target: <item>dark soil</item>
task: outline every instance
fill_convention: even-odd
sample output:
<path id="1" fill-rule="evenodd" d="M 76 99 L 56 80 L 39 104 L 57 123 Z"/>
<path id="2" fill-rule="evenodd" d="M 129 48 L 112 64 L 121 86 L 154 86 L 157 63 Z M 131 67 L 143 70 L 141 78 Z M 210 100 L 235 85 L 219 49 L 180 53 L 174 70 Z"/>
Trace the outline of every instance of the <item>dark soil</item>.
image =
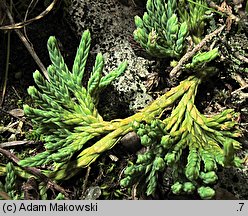
<path id="1" fill-rule="evenodd" d="M 62 52 L 66 49 L 66 53 L 63 53 L 65 60 L 70 67 L 73 61 L 74 57 L 80 38 L 77 38 L 63 17 L 63 11 L 59 10 L 51 13 L 44 17 L 40 20 L 34 22 L 26 27 L 27 36 L 33 47 L 43 64 L 47 67 L 50 63 L 50 61 L 47 49 L 47 41 L 50 36 L 55 36 L 60 43 L 64 47 L 60 47 Z M 3 109 L 9 110 L 12 108 L 16 108 L 16 104 L 10 102 L 13 100 L 19 100 L 18 94 L 22 100 L 26 98 L 26 93 L 27 87 L 33 84 L 33 80 L 32 75 L 35 70 L 39 69 L 35 62 L 17 35 L 13 30 L 11 33 L 10 58 L 9 65 L 8 84 L 7 93 L 4 100 Z M 3 61 L 6 57 L 6 42 L 7 38 L 5 33 L 1 32 L 1 42 L 2 42 L 0 55 L 1 63 L 1 71 L 4 71 L 5 67 L 5 61 Z M 1 74 L 0 78 L 3 79 L 3 75 Z M 13 87 L 16 91 L 16 93 L 14 92 Z"/>

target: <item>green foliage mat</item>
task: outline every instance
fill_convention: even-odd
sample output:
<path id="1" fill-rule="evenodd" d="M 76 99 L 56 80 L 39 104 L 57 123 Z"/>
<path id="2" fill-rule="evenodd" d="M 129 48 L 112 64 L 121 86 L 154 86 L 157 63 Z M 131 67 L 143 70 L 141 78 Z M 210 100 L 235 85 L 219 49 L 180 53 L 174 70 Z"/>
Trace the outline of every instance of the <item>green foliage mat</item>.
<path id="1" fill-rule="evenodd" d="M 172 171 L 173 184 L 171 188 L 172 192 L 176 194 L 184 193 L 189 194 L 197 192 L 202 199 L 210 199 L 216 194 L 212 187 L 218 179 L 216 172 L 219 166 L 225 167 L 230 166 L 241 167 L 243 161 L 236 156 L 236 152 L 241 149 L 241 145 L 235 138 L 242 136 L 236 121 L 239 114 L 230 109 L 225 110 L 219 114 L 211 116 L 206 116 L 200 113 L 195 105 L 195 98 L 199 84 L 216 70 L 207 64 L 219 56 L 218 48 L 214 48 L 209 51 L 196 53 L 191 62 L 186 64 L 184 69 L 192 70 L 193 74 L 176 86 L 155 100 L 141 111 L 127 118 L 105 121 L 99 113 L 97 107 L 100 92 L 116 78 L 122 74 L 127 66 L 126 62 L 121 63 L 116 69 L 102 77 L 104 62 L 103 56 L 98 53 L 86 87 L 82 86 L 82 82 L 85 72 L 85 67 L 90 48 L 90 33 L 87 29 L 83 34 L 71 72 L 67 67 L 60 52 L 55 37 L 50 37 L 48 41 L 48 50 L 52 64 L 46 69 L 50 79 L 46 80 L 37 70 L 33 75 L 36 85 L 28 88 L 28 92 L 35 103 L 34 107 L 24 105 L 25 116 L 32 120 L 34 127 L 34 132 L 45 144 L 45 151 L 33 156 L 22 159 L 19 163 L 20 167 L 49 167 L 51 168 L 41 171 L 50 178 L 60 181 L 69 179 L 74 176 L 82 169 L 90 165 L 104 152 L 112 148 L 128 132 L 135 131 L 146 148 L 145 153 L 138 155 L 137 161 L 125 169 L 125 176 L 120 183 L 122 187 L 129 187 L 137 183 L 146 188 L 146 195 L 155 195 L 160 178 L 169 167 Z M 200 16 L 206 12 L 205 3 L 199 0 L 196 5 L 190 2 L 184 11 L 182 6 L 177 10 L 177 1 L 169 0 L 166 5 L 163 0 L 147 0 L 147 11 L 142 18 L 136 16 L 135 21 L 137 28 L 134 34 L 135 39 L 150 55 L 163 58 L 168 57 L 178 59 L 185 53 L 186 43 L 186 37 L 189 33 L 197 44 L 203 33 L 204 22 Z M 14 174 L 12 164 L 5 167 L 3 164 L 0 168 L 0 175 L 7 173 L 5 190 L 9 197 L 14 197 L 13 189 Z M 29 175 L 20 168 L 16 168 L 14 171 L 26 179 Z M 169 107 L 173 107 L 171 113 L 165 115 L 165 110 Z M 183 0 L 180 4 L 186 4 Z M 4 187 L 2 183 L 0 187 Z"/>
<path id="2" fill-rule="evenodd" d="M 90 44 L 90 32 L 85 30 L 75 60 L 72 71 L 69 71 L 57 47 L 55 38 L 51 37 L 48 41 L 48 48 L 51 60 L 53 64 L 48 67 L 49 81 L 44 79 L 37 70 L 33 75 L 38 88 L 30 87 L 28 92 L 39 107 L 33 108 L 25 105 L 24 110 L 26 115 L 35 123 L 36 133 L 40 134 L 45 143 L 46 151 L 40 153 L 33 157 L 23 159 L 19 162 L 19 166 L 39 166 L 52 163 L 54 168 L 53 172 L 47 171 L 48 176 L 57 180 L 63 180 L 71 178 L 81 169 L 90 165 L 103 152 L 112 148 L 124 135 L 133 130 L 137 131 L 143 145 L 148 146 L 148 150 L 145 154 L 138 157 L 137 164 L 127 168 L 124 174 L 128 176 L 121 181 L 121 186 L 127 186 L 139 179 L 145 178 L 147 186 L 147 195 L 153 194 L 156 190 L 158 173 L 164 171 L 166 166 L 173 167 L 175 184 L 171 187 L 176 194 L 185 189 L 188 194 L 198 187 L 199 194 L 204 198 L 212 197 L 215 193 L 209 187 L 201 186 L 201 182 L 205 185 L 214 183 L 217 179 L 216 173 L 218 164 L 222 166 L 232 165 L 240 166 L 241 162 L 234 154 L 236 150 L 240 149 L 240 143 L 232 139 L 241 135 L 240 131 L 236 127 L 235 119 L 236 115 L 232 110 L 227 110 L 213 117 L 206 117 L 199 112 L 194 104 L 197 88 L 203 78 L 210 73 L 209 68 L 204 66 L 203 70 L 197 74 L 188 78 L 156 100 L 151 104 L 136 114 L 125 119 L 119 119 L 108 122 L 104 121 L 96 109 L 96 105 L 98 101 L 99 91 L 124 71 L 127 63 L 123 63 L 115 70 L 104 77 L 100 76 L 103 68 L 103 59 L 101 54 L 97 54 L 95 66 L 92 71 L 86 89 L 81 84 Z M 202 65 L 217 57 L 219 51 L 215 49 L 208 52 L 203 52 L 195 56 L 190 64 L 189 68 Z M 163 112 L 168 106 L 176 105 L 170 116 L 164 119 Z M 94 137 L 100 137 L 91 147 L 83 147 L 86 143 Z M 181 155 L 186 149 L 188 153 L 188 159 L 186 164 L 181 162 Z M 71 156 L 77 155 L 76 160 L 71 160 Z M 182 186 L 184 180 L 186 185 Z"/>

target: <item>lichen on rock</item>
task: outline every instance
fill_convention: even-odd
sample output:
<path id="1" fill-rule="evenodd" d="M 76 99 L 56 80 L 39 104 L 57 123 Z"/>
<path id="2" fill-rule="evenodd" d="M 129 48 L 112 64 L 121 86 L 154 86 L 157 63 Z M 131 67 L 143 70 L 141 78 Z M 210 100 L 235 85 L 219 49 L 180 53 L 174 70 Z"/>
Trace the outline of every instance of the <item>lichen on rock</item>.
<path id="1" fill-rule="evenodd" d="M 154 62 L 141 57 L 136 56 L 131 46 L 130 39 L 135 27 L 133 17 L 140 13 L 140 8 L 136 7 L 133 5 L 124 5 L 116 0 L 105 1 L 101 0 L 92 1 L 88 0 L 83 1 L 75 0 L 69 9 L 69 19 L 76 27 L 76 31 L 80 36 L 84 29 L 91 29 L 93 45 L 92 50 L 92 55 L 99 52 L 103 53 L 106 65 L 107 65 L 104 70 L 107 74 L 115 65 L 124 60 L 128 61 L 128 67 L 123 75 L 117 80 L 113 82 L 113 87 L 117 94 L 114 98 L 115 99 L 114 104 L 108 104 L 108 106 L 115 106 L 121 103 L 126 105 L 129 111 L 127 112 L 131 113 L 143 108 L 152 101 L 152 98 L 147 91 L 144 82 L 145 78 L 149 73 L 149 71 Z M 113 91 L 109 92 L 107 90 L 104 94 L 105 98 L 111 99 Z"/>

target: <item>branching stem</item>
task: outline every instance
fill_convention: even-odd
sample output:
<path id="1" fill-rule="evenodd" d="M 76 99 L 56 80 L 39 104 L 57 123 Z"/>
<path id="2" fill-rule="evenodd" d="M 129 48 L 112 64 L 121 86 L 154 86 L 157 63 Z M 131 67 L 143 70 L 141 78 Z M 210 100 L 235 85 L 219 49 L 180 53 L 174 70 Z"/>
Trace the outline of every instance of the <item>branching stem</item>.
<path id="1" fill-rule="evenodd" d="M 203 46 L 215 36 L 221 32 L 222 32 L 226 25 L 221 25 L 221 26 L 211 33 L 205 36 L 205 38 L 198 44 L 192 50 L 188 52 L 179 60 L 178 64 L 174 67 L 170 73 L 170 77 L 174 79 L 175 78 L 179 77 L 181 73 L 181 69 L 182 69 L 184 64 L 198 52 Z"/>
<path id="2" fill-rule="evenodd" d="M 47 184 L 49 188 L 53 188 L 60 192 L 66 196 L 68 196 L 68 194 L 65 190 L 65 189 L 60 186 L 50 179 L 45 175 L 39 169 L 32 167 L 23 167 L 22 169 L 32 174 Z M 7 150 L 0 148 L 0 153 L 1 153 L 10 159 L 16 164 L 18 164 L 19 160 L 14 154 Z"/>

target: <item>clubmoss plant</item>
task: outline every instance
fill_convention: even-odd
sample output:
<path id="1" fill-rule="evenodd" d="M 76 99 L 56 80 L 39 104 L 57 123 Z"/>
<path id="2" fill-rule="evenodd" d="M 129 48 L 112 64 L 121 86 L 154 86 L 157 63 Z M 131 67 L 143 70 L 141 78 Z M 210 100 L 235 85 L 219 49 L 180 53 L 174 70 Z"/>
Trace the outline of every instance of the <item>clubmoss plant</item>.
<path id="1" fill-rule="evenodd" d="M 191 1 L 185 1 L 167 0 L 169 1 L 161 0 L 148 0 L 146 6 L 147 12 L 144 13 L 143 17 L 135 16 L 135 23 L 137 28 L 134 32 L 134 38 L 140 45 L 140 46 L 146 50 L 148 54 L 155 57 L 164 58 L 168 57 L 177 59 L 181 57 L 184 52 L 187 45 L 186 37 L 190 34 L 194 42 L 197 43 L 201 40 L 201 37 L 204 31 L 205 22 L 204 21 L 205 17 L 204 15 L 207 10 L 205 1 L 199 0 L 195 2 Z"/>
<path id="2" fill-rule="evenodd" d="M 39 106 L 38 108 L 33 108 L 27 105 L 23 106 L 25 114 L 31 117 L 36 126 L 36 133 L 44 135 L 44 137 L 46 151 L 39 154 L 34 157 L 27 158 L 21 161 L 19 165 L 28 166 L 39 166 L 43 164 L 48 164 L 52 162 L 65 162 L 69 160 L 73 154 L 81 149 L 86 142 L 94 137 L 102 133 L 96 129 L 105 125 L 102 118 L 98 112 L 95 105 L 97 104 L 100 91 L 104 88 L 123 72 L 127 65 L 125 61 L 118 68 L 102 78 L 102 73 L 104 62 L 102 54 L 98 54 L 86 88 L 82 86 L 82 79 L 84 75 L 85 66 L 89 51 L 90 45 L 90 32 L 86 30 L 83 34 L 82 39 L 77 52 L 72 70 L 72 72 L 70 72 L 61 55 L 54 37 L 50 37 L 48 41 L 48 49 L 52 65 L 48 66 L 49 81 L 46 81 L 42 76 L 39 71 L 36 71 L 33 76 L 36 83 L 37 87 L 29 87 L 28 92 Z M 93 130 L 93 125 L 95 125 L 96 130 Z"/>
<path id="3" fill-rule="evenodd" d="M 232 166 L 241 167 L 242 160 L 235 156 L 235 151 L 241 149 L 241 144 L 234 138 L 241 137 L 241 132 L 236 128 L 237 124 L 235 120 L 238 114 L 230 109 L 226 110 L 219 114 L 211 117 L 206 117 L 199 112 L 194 104 L 197 87 L 201 80 L 195 80 L 193 84 L 182 97 L 177 106 L 173 110 L 170 116 L 164 119 L 155 119 L 148 123 L 139 123 L 135 122 L 133 126 L 135 130 L 140 137 L 142 145 L 147 146 L 147 151 L 143 154 L 139 154 L 136 163 L 126 168 L 125 173 L 125 178 L 121 180 L 121 185 L 125 187 L 129 186 L 137 182 L 141 182 L 147 186 L 146 195 L 154 195 L 156 191 L 158 182 L 158 178 L 167 168 L 171 168 L 174 182 L 171 188 L 173 193 L 178 194 L 182 193 L 191 194 L 197 190 L 202 199 L 212 198 L 215 194 L 214 190 L 211 187 L 218 179 L 216 172 L 219 166 Z"/>
<path id="4" fill-rule="evenodd" d="M 212 186 L 218 179 L 216 172 L 219 166 L 233 166 L 240 167 L 242 162 L 236 155 L 237 151 L 241 149 L 241 145 L 235 138 L 242 136 L 236 121 L 238 114 L 229 109 L 210 117 L 201 114 L 195 105 L 195 99 L 199 84 L 216 69 L 208 64 L 219 56 L 218 49 L 214 48 L 206 52 L 198 52 L 184 68 L 193 72 L 190 76 L 155 100 L 145 108 L 133 115 L 124 119 L 117 119 L 110 121 L 105 121 L 97 110 L 100 92 L 124 71 L 127 66 L 126 62 L 121 63 L 116 69 L 105 76 L 102 76 L 104 61 L 102 54 L 98 54 L 86 86 L 81 85 L 85 74 L 85 67 L 90 48 L 90 33 L 88 30 L 84 32 L 71 70 L 69 70 L 58 48 L 55 37 L 50 37 L 48 41 L 48 50 L 52 64 L 47 69 L 50 80 L 46 80 L 38 70 L 33 75 L 36 86 L 29 87 L 28 92 L 36 104 L 35 108 L 25 104 L 24 109 L 25 115 L 33 121 L 35 136 L 41 137 L 44 144 L 45 150 L 32 157 L 23 158 L 19 163 L 20 167 L 31 166 L 37 167 L 49 165 L 49 169 L 41 171 L 49 177 L 58 181 L 66 180 L 74 176 L 82 169 L 94 162 L 101 154 L 110 149 L 128 132 L 136 131 L 143 145 L 147 147 L 146 152 L 138 156 L 136 163 L 126 168 L 124 178 L 120 181 L 122 187 L 128 187 L 135 183 L 144 184 L 147 195 L 155 195 L 159 182 L 159 178 L 169 167 L 172 171 L 173 184 L 171 188 L 172 192 L 176 194 L 184 193 L 189 194 L 197 192 L 202 199 L 210 199 L 216 194 Z M 195 9 L 196 5 L 202 8 L 203 3 L 199 0 L 197 4 L 185 5 L 185 11 L 180 11 L 177 5 L 177 1 L 171 0 L 167 2 L 160 0 L 147 0 L 147 11 L 142 18 L 136 16 L 135 21 L 137 28 L 133 36 L 149 54 L 158 57 L 167 57 L 179 59 L 186 51 L 186 35 L 195 34 L 195 43 L 198 43 L 203 30 L 202 17 L 198 14 L 203 14 L 203 10 Z M 46 199 L 46 185 L 40 184 L 40 196 Z M 20 168 L 16 168 L 16 172 L 26 179 L 29 175 Z M 7 167 L 0 166 L 0 175 L 8 173 Z M 165 115 L 165 110 L 169 107 L 173 107 L 171 113 Z M 197 24 L 200 28 L 196 29 Z"/>
<path id="5" fill-rule="evenodd" d="M 135 16 L 135 23 L 137 28 L 134 32 L 134 39 L 151 55 L 157 57 L 170 57 L 179 58 L 185 47 L 184 41 L 188 33 L 188 27 L 186 22 L 180 23 L 177 16 L 176 11 L 177 5 L 177 1 L 173 0 L 169 0 L 167 5 L 164 0 L 148 0 L 146 6 L 147 10 L 144 14 L 142 18 L 138 16 Z"/>
<path id="6" fill-rule="evenodd" d="M 73 66 L 72 72 L 69 71 L 57 47 L 55 38 L 51 37 L 48 41 L 48 48 L 52 64 L 48 68 L 49 77 L 50 81 L 44 79 L 38 71 L 34 72 L 34 77 L 37 87 L 30 87 L 28 91 L 31 96 L 38 106 L 36 108 L 25 105 L 24 108 L 25 113 L 34 123 L 36 134 L 42 135 L 45 145 L 46 150 L 32 157 L 26 158 L 20 161 L 18 165 L 25 166 L 39 166 L 52 163 L 54 168 L 53 172 L 48 171 L 44 171 L 48 176 L 58 180 L 67 179 L 75 175 L 80 169 L 85 167 L 94 162 L 100 154 L 111 148 L 117 143 L 120 138 L 133 129 L 133 122 L 150 122 L 161 115 L 166 107 L 173 105 L 178 99 L 183 98 L 180 106 L 173 111 L 174 118 L 178 118 L 175 113 L 179 112 L 183 125 L 189 132 L 194 131 L 186 124 L 196 122 L 197 116 L 188 115 L 187 120 L 183 121 L 184 117 L 184 113 L 196 113 L 200 116 L 193 104 L 197 88 L 205 74 L 200 72 L 199 75 L 190 77 L 145 108 L 136 114 L 125 119 L 119 119 L 108 122 L 103 120 L 96 107 L 100 91 L 116 77 L 120 75 L 124 70 L 127 64 L 124 62 L 115 70 L 104 77 L 100 76 L 103 68 L 103 59 L 101 54 L 97 54 L 95 66 L 92 71 L 86 88 L 81 84 L 84 73 L 86 61 L 89 52 L 90 42 L 90 35 L 89 31 L 84 31 L 82 38 Z M 187 67 L 191 68 L 195 66 L 199 67 L 216 57 L 217 49 L 197 55 Z M 88 141 L 97 136 L 100 139 L 90 146 Z M 181 125 L 179 120 L 173 130 Z M 184 108 L 185 103 L 193 107 Z M 181 135 L 187 132 L 183 133 L 176 138 L 179 140 Z M 207 132 L 211 134 L 215 132 L 210 130 L 211 131 Z M 74 154 L 76 159 L 71 160 Z M 193 101 L 190 103 L 186 100 Z M 200 122 L 204 126 L 204 122 Z"/>
<path id="7" fill-rule="evenodd" d="M 15 200 L 20 198 L 16 191 L 16 176 L 15 169 L 14 165 L 10 162 L 6 164 L 6 172 L 5 183 L 4 185 L 1 181 L 0 184 L 0 191 L 1 191 L 0 195 L 0 199 L 13 199 Z"/>
<path id="8" fill-rule="evenodd" d="M 122 63 L 115 71 L 104 77 L 100 77 L 103 66 L 103 60 L 101 54 L 97 55 L 95 64 L 86 88 L 81 84 L 89 48 L 90 35 L 89 31 L 85 31 L 76 56 L 72 72 L 66 66 L 53 38 L 48 39 L 48 48 L 52 64 L 48 69 L 50 81 L 45 80 L 36 70 L 34 77 L 37 87 L 29 87 L 29 93 L 37 104 L 39 108 L 33 108 L 26 105 L 24 109 L 27 116 L 33 119 L 36 129 L 36 133 L 43 135 L 46 150 L 33 157 L 23 159 L 18 164 L 22 166 L 39 166 L 47 164 L 53 164 L 53 171 L 44 171 L 48 176 L 57 180 L 64 180 L 70 178 L 83 168 L 95 161 L 99 155 L 113 147 L 123 135 L 131 131 L 135 130 L 140 137 L 143 145 L 148 146 L 146 154 L 138 156 L 137 164 L 127 168 L 125 172 L 126 177 L 121 182 L 121 186 L 128 186 L 144 178 L 147 186 L 147 195 L 154 194 L 158 183 L 158 177 L 168 166 L 173 169 L 173 182 L 172 191 L 177 194 L 181 192 L 192 193 L 196 190 L 202 198 L 210 198 L 215 194 L 211 186 L 217 179 L 216 172 L 218 166 L 240 166 L 241 162 L 234 153 L 242 147 L 235 138 L 241 136 L 235 121 L 236 113 L 231 109 L 211 117 L 206 117 L 199 112 L 194 104 L 197 89 L 203 78 L 207 76 L 213 71 L 213 67 L 207 67 L 206 64 L 218 56 L 218 48 L 197 54 L 185 68 L 196 69 L 196 74 L 183 81 L 176 87 L 167 92 L 141 111 L 125 119 L 119 119 L 108 122 L 104 121 L 96 109 L 96 105 L 98 101 L 99 91 L 125 70 L 126 63 Z M 166 108 L 177 104 L 169 117 L 164 118 L 163 113 Z M 99 140 L 89 146 L 88 141 L 97 136 Z M 183 162 L 183 155 L 188 151 L 187 162 Z M 72 159 L 72 155 L 77 155 L 76 159 Z"/>
<path id="9" fill-rule="evenodd" d="M 194 80 L 191 85 L 177 101 L 173 100 L 174 108 L 169 116 L 156 118 L 149 122 L 134 122 L 133 127 L 137 134 L 140 138 L 141 144 L 147 147 L 146 152 L 138 155 L 136 163 L 127 167 L 124 172 L 125 176 L 120 183 L 123 187 L 128 187 L 137 183 L 146 189 L 146 195 L 154 195 L 157 191 L 159 180 L 169 168 L 171 171 L 173 184 L 170 190 L 175 194 L 192 194 L 196 192 L 203 199 L 210 199 L 214 197 L 215 193 L 213 186 L 218 181 L 217 171 L 219 166 L 226 167 L 230 166 L 241 167 L 243 162 L 240 158 L 235 156 L 235 152 L 241 148 L 241 144 L 234 139 L 242 135 L 235 120 L 239 114 L 234 112 L 234 110 L 228 109 L 219 114 L 209 117 L 207 117 L 200 113 L 194 103 L 197 92 L 198 85 L 217 69 L 207 64 L 215 59 L 219 54 L 218 48 L 214 48 L 207 52 L 199 52 L 194 55 L 190 63 L 185 64 L 183 68 L 190 70 L 196 75 L 188 78 Z M 204 15 L 207 9 L 206 2 L 199 0 L 195 2 L 190 0 L 186 1 L 179 1 L 177 8 L 175 1 L 149 0 L 147 2 L 147 12 L 144 13 L 143 19 L 137 17 L 135 18 L 137 29 L 134 33 L 134 37 L 147 52 L 151 55 L 159 57 L 168 57 L 177 58 L 185 54 L 186 41 L 185 37 L 190 34 L 195 44 L 199 43 L 204 32 Z M 186 26 L 181 42 L 179 42 L 180 29 Z M 179 43 L 182 48 L 179 52 L 175 52 Z M 151 43 L 152 35 L 156 36 L 153 44 Z M 171 47 L 170 41 L 172 37 L 174 40 Z M 176 22 L 170 22 L 173 18 Z M 169 23 L 170 29 L 166 28 Z M 168 36 L 175 33 L 173 37 Z"/>

